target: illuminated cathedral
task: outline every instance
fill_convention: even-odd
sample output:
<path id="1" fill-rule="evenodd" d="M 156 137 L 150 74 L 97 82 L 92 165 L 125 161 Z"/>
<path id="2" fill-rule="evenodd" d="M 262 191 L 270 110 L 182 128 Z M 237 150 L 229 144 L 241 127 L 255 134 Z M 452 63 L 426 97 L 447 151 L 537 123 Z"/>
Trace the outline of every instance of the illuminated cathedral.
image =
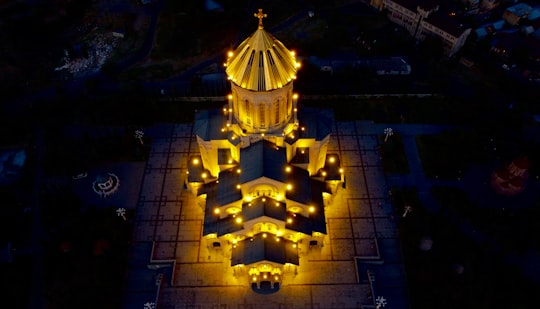
<path id="1" fill-rule="evenodd" d="M 260 10 L 253 15 L 259 19 L 258 28 L 233 51 L 229 52 L 225 66 L 225 71 L 231 83 L 231 92 L 223 109 L 197 111 L 195 115 L 194 131 L 201 154 L 190 158 L 186 185 L 197 197 L 197 201 L 204 211 L 202 234 L 208 250 L 225 250 L 230 253 L 230 267 L 246 274 L 250 285 L 254 291 L 279 291 L 284 273 L 296 270 L 300 262 L 299 253 L 300 245 L 313 247 L 322 246 L 327 230 L 325 211 L 338 187 L 344 181 L 339 156 L 327 152 L 334 115 L 327 109 L 298 109 L 298 95 L 293 92 L 293 83 L 300 65 L 295 55 L 263 27 L 263 18 L 267 16 Z"/>

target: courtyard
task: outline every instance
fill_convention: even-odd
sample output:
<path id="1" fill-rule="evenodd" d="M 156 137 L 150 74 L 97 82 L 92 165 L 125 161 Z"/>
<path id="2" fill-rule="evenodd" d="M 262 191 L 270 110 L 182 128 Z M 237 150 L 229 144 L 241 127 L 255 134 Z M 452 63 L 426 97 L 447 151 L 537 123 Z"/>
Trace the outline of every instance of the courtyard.
<path id="1" fill-rule="evenodd" d="M 406 284 L 394 214 L 389 195 L 389 187 L 383 172 L 379 155 L 378 126 L 362 122 L 336 122 L 327 153 L 339 154 L 345 173 L 345 182 L 326 209 L 328 234 L 322 246 L 311 247 L 306 243 L 300 245 L 300 267 L 292 266 L 284 275 L 281 289 L 270 296 L 253 293 L 248 284 L 248 276 L 243 270 L 230 267 L 230 251 L 208 247 L 201 237 L 203 212 L 192 193 L 186 190 L 183 185 L 186 175 L 188 158 L 199 152 L 191 124 L 172 124 L 156 126 L 145 131 L 154 141 L 145 170 L 136 213 L 133 244 L 147 249 L 137 251 L 137 259 L 160 267 L 145 267 L 141 264 L 131 264 L 126 278 L 147 278 L 127 285 L 124 305 L 127 309 L 156 301 L 161 308 L 259 308 L 263 302 L 266 308 L 345 308 L 374 307 L 376 298 L 383 297 L 388 303 L 401 308 L 407 307 Z M 156 289 L 155 278 L 164 272 L 164 279 Z"/>

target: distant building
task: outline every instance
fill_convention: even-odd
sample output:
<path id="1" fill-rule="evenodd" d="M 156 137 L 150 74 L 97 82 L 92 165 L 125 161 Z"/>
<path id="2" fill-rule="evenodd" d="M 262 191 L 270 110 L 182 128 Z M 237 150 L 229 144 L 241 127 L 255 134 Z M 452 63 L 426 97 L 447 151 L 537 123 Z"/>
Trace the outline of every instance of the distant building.
<path id="1" fill-rule="evenodd" d="M 492 35 L 503 29 L 506 23 L 506 22 L 502 19 L 498 21 L 485 24 L 476 29 L 475 28 L 475 33 L 478 39 L 481 39 L 489 35 Z"/>
<path id="2" fill-rule="evenodd" d="M 318 67 L 321 71 L 333 73 L 342 70 L 347 67 L 351 67 L 355 69 L 367 69 L 371 70 L 378 75 L 407 75 L 411 73 L 411 67 L 407 62 L 405 58 L 397 56 L 393 57 L 362 57 L 350 56 L 348 60 L 346 56 L 341 56 L 334 58 L 321 58 L 314 56 L 308 58 L 309 62 Z"/>
<path id="3" fill-rule="evenodd" d="M 439 12 L 439 6 L 438 2 L 417 0 L 383 0 L 383 8 L 388 10 L 388 18 L 393 22 L 407 29 L 412 36 L 419 40 L 423 40 L 429 36 L 434 36 L 440 38 L 444 45 L 444 51 L 447 56 L 452 56 L 462 47 L 471 31 L 471 28 L 461 23 L 452 17 L 450 13 L 443 12 Z"/>
<path id="4" fill-rule="evenodd" d="M 502 18 L 509 24 L 514 26 L 519 24 L 521 20 L 526 19 L 532 11 L 532 7 L 530 5 L 523 3 L 518 3 L 518 4 L 508 7 L 504 12 Z"/>

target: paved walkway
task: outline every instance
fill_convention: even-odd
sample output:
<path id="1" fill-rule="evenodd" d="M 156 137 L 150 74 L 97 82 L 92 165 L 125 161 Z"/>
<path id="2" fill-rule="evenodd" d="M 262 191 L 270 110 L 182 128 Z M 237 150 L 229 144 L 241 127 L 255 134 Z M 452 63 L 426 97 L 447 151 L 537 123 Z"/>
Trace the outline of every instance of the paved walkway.
<path id="1" fill-rule="evenodd" d="M 145 135 L 152 138 L 152 149 L 145 172 L 137 209 L 134 237 L 134 247 L 139 244 L 154 243 L 153 249 L 140 250 L 135 254 L 151 254 L 152 264 L 158 264 L 173 261 L 174 269 L 161 287 L 159 308 L 261 308 L 261 303 L 266 308 L 373 308 L 375 298 L 380 295 L 386 298 L 390 308 L 408 308 L 408 301 L 405 276 L 393 210 L 388 194 L 388 184 L 382 169 L 378 149 L 378 131 L 364 131 L 366 124 L 359 122 L 336 122 L 327 152 L 339 154 L 346 177 L 346 185 L 339 188 L 332 202 L 326 209 L 328 233 L 321 248 L 311 248 L 306 244 L 300 244 L 300 266 L 288 269 L 284 275 L 281 290 L 270 297 L 251 292 L 245 270 L 230 268 L 230 251 L 223 249 L 214 249 L 201 238 L 203 212 L 195 197 L 183 187 L 189 156 L 198 153 L 198 147 L 192 133 L 192 124 L 162 125 L 145 130 Z M 150 272 L 144 264 L 144 270 L 133 265 L 128 271 L 128 285 L 125 302 L 126 307 L 141 306 L 151 300 L 156 291 L 153 279 L 160 270 Z M 131 280 L 140 280 L 137 284 Z"/>

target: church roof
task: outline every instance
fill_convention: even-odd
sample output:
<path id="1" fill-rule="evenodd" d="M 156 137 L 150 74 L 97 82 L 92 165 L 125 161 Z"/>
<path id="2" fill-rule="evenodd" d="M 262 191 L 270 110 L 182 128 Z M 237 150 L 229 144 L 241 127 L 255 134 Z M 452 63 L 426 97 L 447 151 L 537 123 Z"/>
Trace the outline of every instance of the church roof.
<path id="1" fill-rule="evenodd" d="M 286 208 L 284 203 L 280 202 L 268 197 L 260 197 L 248 203 L 245 203 L 242 208 L 242 214 L 244 218 L 244 221 L 248 221 L 254 219 L 264 216 L 276 219 L 282 221 L 286 221 Z"/>
<path id="2" fill-rule="evenodd" d="M 194 127 L 193 131 L 195 135 L 206 141 L 215 140 L 223 140 L 228 138 L 228 132 L 222 130 L 222 128 L 226 127 L 226 118 L 220 109 L 209 109 L 207 110 L 199 110 L 195 112 Z"/>
<path id="3" fill-rule="evenodd" d="M 262 236 L 265 234 L 261 233 L 240 242 L 232 249 L 231 265 L 236 265 L 241 264 L 248 265 L 259 262 L 266 261 L 273 262 L 281 264 L 290 263 L 295 265 L 299 265 L 298 249 L 295 247 L 293 242 L 283 238 L 277 238 L 273 235 L 268 233 L 266 237 Z"/>
<path id="4" fill-rule="evenodd" d="M 294 53 L 289 50 L 278 40 L 271 34 L 265 30 L 262 25 L 262 17 L 266 16 L 259 9 L 259 14 L 254 15 L 259 18 L 259 28 L 250 36 L 239 45 L 234 52 L 230 54 L 226 64 L 226 73 L 233 83 L 245 89 L 256 91 L 268 91 L 280 88 L 284 86 L 296 78 L 297 66 Z"/>
<path id="5" fill-rule="evenodd" d="M 245 183 L 262 177 L 266 177 L 281 182 L 285 182 L 287 178 L 285 171 L 285 167 L 287 163 L 286 153 L 285 148 L 277 147 L 269 141 L 263 140 L 264 141 L 259 141 L 246 148 L 241 149 L 240 160 L 240 167 L 242 172 L 240 175 L 240 182 Z"/>

